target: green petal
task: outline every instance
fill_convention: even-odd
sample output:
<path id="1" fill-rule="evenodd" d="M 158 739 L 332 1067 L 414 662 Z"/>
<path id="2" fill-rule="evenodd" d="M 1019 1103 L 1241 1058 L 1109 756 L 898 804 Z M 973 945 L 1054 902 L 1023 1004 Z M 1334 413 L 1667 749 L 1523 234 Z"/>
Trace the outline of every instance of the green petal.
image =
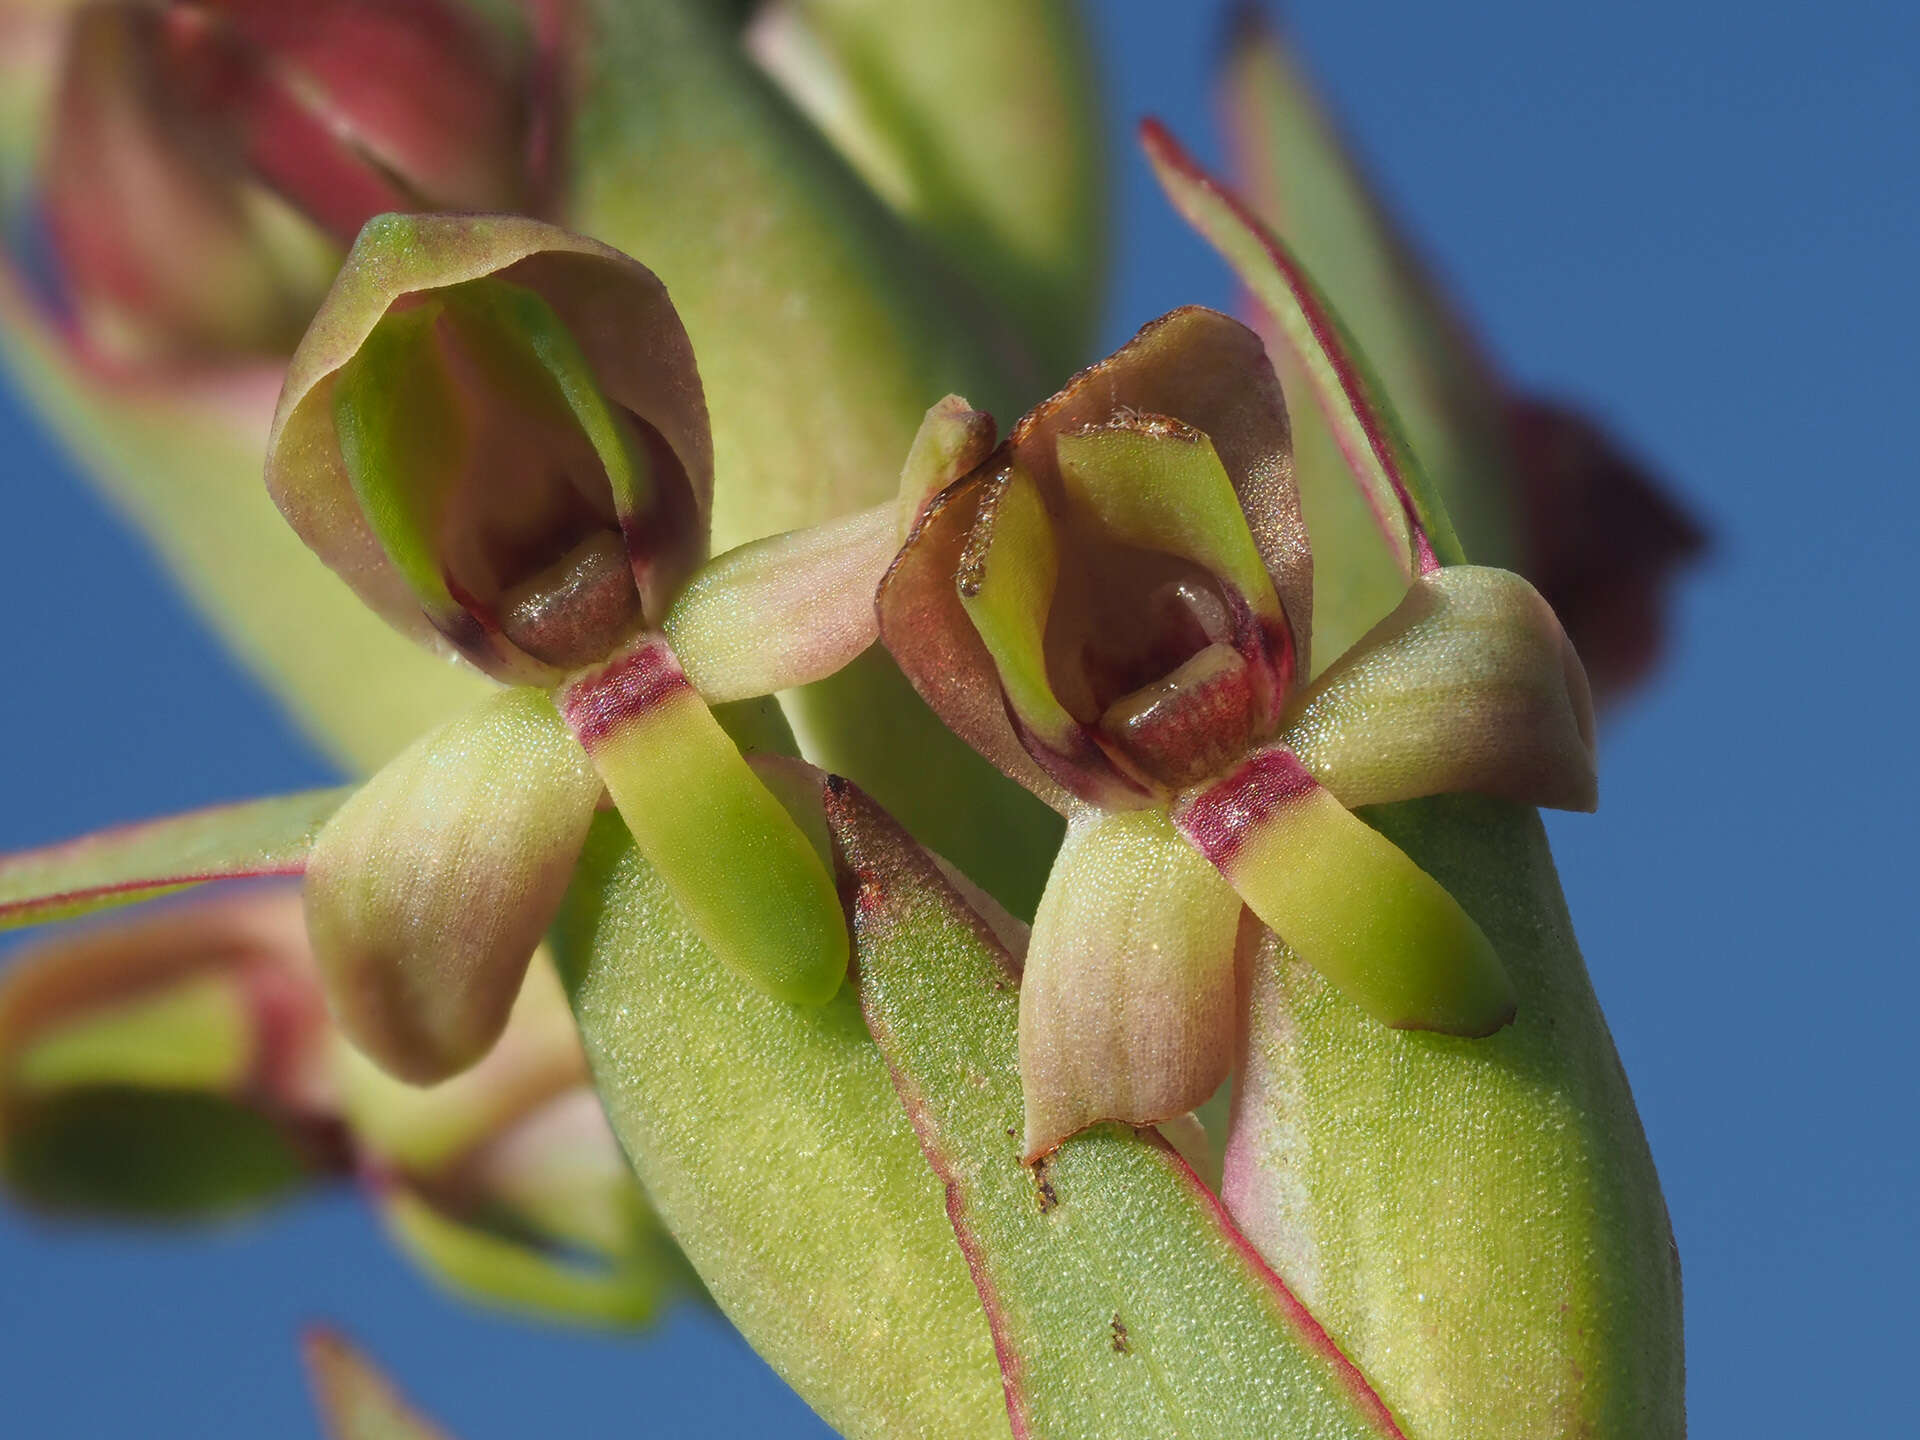
<path id="1" fill-rule="evenodd" d="M 1366 493 L 1382 532 L 1398 553 L 1408 579 L 1436 564 L 1460 563 L 1465 557 L 1435 490 L 1407 442 L 1384 391 L 1332 308 L 1291 252 L 1252 218 L 1242 203 L 1202 170 L 1156 121 L 1143 127 L 1143 142 L 1159 180 L 1177 209 L 1216 247 L 1255 296 L 1269 310 L 1302 369 L 1352 471 Z"/>
<path id="2" fill-rule="evenodd" d="M 1055 752 L 1070 753 L 1079 745 L 1081 727 L 1058 701 L 1047 673 L 1044 636 L 1059 571 L 1059 555 L 1051 518 L 1031 477 L 1015 468 L 997 479 L 984 500 L 956 582 L 961 604 L 993 660 L 1009 706 L 1019 723 Z"/>
<path id="3" fill-rule="evenodd" d="M 302 1346 L 317 1405 L 322 1415 L 329 1440 L 450 1440 L 446 1433 L 416 1412 L 362 1353 L 333 1331 L 315 1328 L 306 1335 Z"/>
<path id="4" fill-rule="evenodd" d="M 1397 608 L 1301 695 L 1282 739 L 1316 778 L 1348 807 L 1454 792 L 1474 792 L 1563 809 L 1592 810 L 1597 802 L 1592 703 L 1584 671 L 1556 617 L 1534 588 L 1511 571 L 1452 565 L 1421 578 Z"/>
<path id="5" fill-rule="evenodd" d="M 948 1212 L 970 1265 L 1000 1352 L 1009 1411 L 1016 1434 L 1105 1440 L 1112 1436 L 1393 1436 L 1399 1433 L 1372 1391 L 1272 1272 L 1258 1262 L 1193 1173 L 1158 1137 L 1110 1126 L 1067 1141 L 1048 1161 L 1025 1167 L 1015 1140 L 1022 1110 L 1013 973 L 983 920 L 965 908 L 927 855 L 865 797 L 845 785 L 829 793 L 827 808 L 856 930 L 861 1006 L 931 1163 L 946 1185 Z"/>
<path id="6" fill-rule="evenodd" d="M 454 1073 L 478 1060 L 501 1034 L 531 955 L 564 892 L 600 792 L 600 783 L 542 691 L 517 688 L 424 737 L 370 780 L 330 820 L 314 845 L 305 888 L 309 933 L 330 1005 L 343 1032 L 373 1059 L 403 1079 L 425 1084 Z"/>
<path id="7" fill-rule="evenodd" d="M 561 709 L 601 776 L 641 850 L 663 875 L 697 931 L 717 955 L 771 995 L 795 1004 L 818 1005 L 833 996 L 845 975 L 848 943 L 835 892 L 822 860 L 789 815 L 758 778 L 682 672 L 669 645 L 658 636 L 645 636 L 622 658 L 576 677 L 560 692 Z"/>
<path id="8" fill-rule="evenodd" d="M 60 844 L 0 857 L 0 930 L 63 919 L 142 900 L 210 881 L 303 873 L 316 833 L 352 791 L 339 787 L 219 807 L 121 827 Z"/>
<path id="9" fill-rule="evenodd" d="M 1103 425 L 1062 433 L 1055 441 L 1060 470 L 1069 497 L 1086 506 L 1113 537 L 1128 544 L 1171 552 L 1192 560 L 1236 588 L 1258 617 L 1280 619 L 1280 604 L 1230 480 L 1209 437 L 1173 419 L 1134 414 Z"/>
<path id="10" fill-rule="evenodd" d="M 1174 811 L 1174 821 L 1200 852 L 1213 862 L 1260 919 L 1370 1016 L 1386 1025 L 1470 1036 L 1487 1035 L 1511 1021 L 1515 1004 L 1512 986 L 1487 937 L 1441 886 L 1394 845 L 1342 806 L 1282 747 L 1256 753 L 1240 770 L 1185 799 Z"/>
<path id="11" fill-rule="evenodd" d="M 1071 824 L 1037 911 L 1020 991 L 1019 1052 L 1025 1108 L 1024 1155 L 1030 1161 L 1053 1150 L 1066 1137 L 1101 1119 L 1147 1124 L 1178 1117 L 1209 1098 L 1226 1078 L 1236 1037 L 1235 946 L 1243 906 L 1239 896 L 1175 829 L 1162 809 L 1085 816 Z"/>

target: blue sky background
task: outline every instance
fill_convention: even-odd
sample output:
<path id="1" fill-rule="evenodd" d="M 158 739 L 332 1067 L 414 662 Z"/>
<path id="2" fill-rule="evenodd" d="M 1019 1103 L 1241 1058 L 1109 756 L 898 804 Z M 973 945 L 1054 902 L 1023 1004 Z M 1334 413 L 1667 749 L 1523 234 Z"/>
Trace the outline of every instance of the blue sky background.
<path id="1" fill-rule="evenodd" d="M 1666 4 L 1417 6 L 1374 0 L 1297 0 L 1292 29 L 1375 169 L 1518 379 L 1586 402 L 1614 423 L 1713 524 L 1718 557 L 1682 595 L 1670 666 L 1604 736 L 1602 812 L 1550 822 L 1570 902 L 1661 1168 L 1685 1267 L 1693 1434 L 1895 1433 L 1906 1425 L 1916 1267 L 1914 833 L 1914 602 L 1906 567 L 1920 539 L 1912 429 L 1920 344 L 1914 261 L 1919 252 L 1920 11 L 1894 4 L 1670 0 Z M 11 1433 L 26 1437 L 297 1435 L 313 1433 L 293 1346 L 297 1326 L 319 1316 L 343 1323 L 465 1440 L 500 1440 L 563 1427 L 713 1438 L 827 1433 L 719 1323 L 686 1312 L 643 1341 L 584 1336 L 481 1316 L 441 1299 L 390 1253 L 364 1209 L 342 1198 L 305 1203 L 236 1232 L 175 1238 L 45 1228 L 0 1210 L 0 1387 Z M 0 389 L 0 598 L 7 672 L 0 710 L 0 849 L 45 840 L 103 823 L 321 779 L 322 764 L 199 628 L 136 544 L 81 486 L 36 424 Z M 1218 154 L 1206 91 L 1220 6 L 1093 0 L 1119 109 L 1158 112 L 1207 154 Z M 1178 302 L 1231 303 L 1227 277 L 1162 207 L 1127 145 L 1113 340 Z"/>

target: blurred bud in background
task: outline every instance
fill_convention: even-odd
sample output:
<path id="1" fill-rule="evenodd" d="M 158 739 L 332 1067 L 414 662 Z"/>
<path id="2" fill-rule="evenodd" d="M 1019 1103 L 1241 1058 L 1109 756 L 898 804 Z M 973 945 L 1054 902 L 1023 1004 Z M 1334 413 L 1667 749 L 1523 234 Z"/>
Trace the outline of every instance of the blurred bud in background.
<path id="1" fill-rule="evenodd" d="M 545 962 L 534 966 L 498 1047 L 478 1066 L 450 1083 L 420 1090 L 389 1079 L 349 1046 L 329 1021 L 304 931 L 298 893 L 278 888 L 174 907 L 70 934 L 9 959 L 0 988 L 0 1175 L 15 1201 L 47 1216 L 171 1222 L 231 1220 L 315 1185 L 360 1176 L 396 1241 L 438 1282 L 467 1297 L 537 1315 L 600 1324 L 641 1324 L 694 1281 L 635 1184 L 599 1109 L 563 994 Z"/>
<path id="2" fill-rule="evenodd" d="M 454 0 L 326 0 L 292 7 L 265 0 L 116 0 L 79 6 L 66 16 L 48 125 L 39 158 L 39 196 L 50 249 L 52 301 L 70 316 L 79 340 L 112 365 L 210 362 L 289 353 L 332 275 L 342 249 L 369 217 L 392 210 L 522 210 L 534 204 L 538 186 L 529 166 L 530 119 L 522 56 Z"/>

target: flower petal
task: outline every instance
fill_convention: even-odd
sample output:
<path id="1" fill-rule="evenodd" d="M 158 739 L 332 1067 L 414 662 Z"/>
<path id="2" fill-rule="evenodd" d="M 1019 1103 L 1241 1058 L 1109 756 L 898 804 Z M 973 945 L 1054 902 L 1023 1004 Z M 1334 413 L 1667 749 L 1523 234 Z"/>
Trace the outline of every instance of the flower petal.
<path id="1" fill-rule="evenodd" d="M 881 584 L 876 604 L 882 641 L 917 692 L 945 725 L 1005 774 L 1063 814 L 1080 803 L 1073 791 L 1042 769 L 1019 741 L 993 658 L 963 606 L 955 583 L 992 477 L 982 469 L 933 496 Z"/>
<path id="2" fill-rule="evenodd" d="M 1228 316 L 1199 307 L 1184 307 L 1152 321 L 1115 354 L 1084 371 L 1021 420 L 1009 440 L 1013 457 L 1032 474 L 1049 502 L 1063 493 L 1057 446 L 1061 436 L 1124 418 L 1127 411 L 1171 417 L 1206 436 L 1231 480 L 1254 541 L 1296 637 L 1299 672 L 1305 673 L 1311 623 L 1312 558 L 1293 480 L 1291 435 L 1285 403 L 1258 335 Z"/>
<path id="3" fill-rule="evenodd" d="M 1260 919 L 1370 1016 L 1390 1026 L 1473 1036 L 1491 1034 L 1512 1019 L 1515 1000 L 1511 983 L 1485 935 L 1440 885 L 1383 836 L 1345 809 L 1283 746 L 1259 751 L 1230 776 L 1185 798 L 1173 813 L 1174 824 L 1222 873 Z"/>
<path id="4" fill-rule="evenodd" d="M 687 336 L 658 278 L 636 262 L 594 241 L 530 219 L 501 216 L 386 215 L 368 222 L 292 360 L 268 444 L 266 476 L 269 493 L 307 545 L 389 623 L 434 648 L 447 648 L 441 632 L 422 613 L 414 591 L 388 558 L 355 497 L 336 432 L 336 390 L 342 370 L 364 346 L 396 302 L 493 276 L 535 292 L 552 311 L 585 357 L 606 400 L 657 433 L 689 488 L 693 527 L 703 536 L 712 494 L 712 447 L 700 382 Z M 558 673 L 537 666 L 517 671 L 517 678 L 551 680 Z M 442 426 L 413 426 L 440 441 Z M 484 660 L 491 647 L 474 646 Z"/>
<path id="5" fill-rule="evenodd" d="M 59 844 L 0 857 L 0 930 L 49 922 L 156 897 L 181 888 L 219 880 L 302 874 L 316 833 L 352 791 L 341 787 L 216 807 L 103 831 Z"/>
<path id="6" fill-rule="evenodd" d="M 992 415 L 973 409 L 964 398 L 951 394 L 928 409 L 913 442 L 902 470 L 897 512 L 897 538 L 903 545 L 934 499 L 944 489 L 980 465 L 993 450 L 998 431 Z"/>
<path id="7" fill-rule="evenodd" d="M 1019 1050 L 1025 1105 L 1024 1159 L 1030 1162 L 1050 1152 L 1066 1137 L 1101 1119 L 1148 1125 L 1182 1115 L 1209 1097 L 1228 1075 L 1235 1035 L 1235 944 L 1243 902 L 1173 826 L 1165 811 L 1156 808 L 1084 817 L 1070 825 L 1034 922 L 1020 993 Z"/>
<path id="8" fill-rule="evenodd" d="M 878 638 L 875 594 L 899 547 L 897 503 L 890 501 L 832 522 L 749 543 L 717 557 L 694 575 L 665 617 L 664 628 L 689 682 L 709 702 L 718 703 L 774 693 L 826 677 L 850 662 Z"/>
<path id="9" fill-rule="evenodd" d="M 454 1074 L 483 1056 L 501 1033 L 536 945 L 565 891 L 600 793 L 600 782 L 541 691 L 515 688 L 429 734 L 382 770 L 343 806 L 320 834 L 307 868 L 306 897 L 310 936 L 336 1022 L 352 1042 L 397 1077 L 423 1084 Z"/>
<path id="10" fill-rule="evenodd" d="M 1204 567 L 1226 585 L 1234 643 L 1260 679 L 1257 692 L 1266 727 L 1277 722 L 1280 704 L 1296 672 L 1294 637 L 1229 477 L 1209 437 L 1178 420 L 1131 411 L 1110 423 L 1059 434 L 1056 447 L 1060 473 L 1069 498 L 1090 510 L 1113 538 L 1128 544 L 1175 553 Z"/>
<path id="11" fill-rule="evenodd" d="M 1269 310 L 1305 372 L 1353 473 L 1367 494 L 1383 535 L 1400 555 L 1408 579 L 1439 564 L 1465 559 L 1444 508 L 1407 442 L 1381 386 L 1320 291 L 1289 250 L 1253 218 L 1243 203 L 1196 163 L 1161 125 L 1151 119 L 1142 126 L 1142 140 L 1155 172 L 1173 204 L 1225 258 L 1253 294 Z"/>
<path id="12" fill-rule="evenodd" d="M 1593 711 L 1584 669 L 1553 612 L 1529 583 L 1511 571 L 1451 565 L 1420 578 L 1395 611 L 1323 674 L 1299 700 L 1282 737 L 1304 767 L 1344 805 L 1352 807 L 1444 793 L 1473 792 L 1562 809 L 1593 810 L 1597 801 Z"/>
<path id="13" fill-rule="evenodd" d="M 755 774 L 683 673 L 667 641 L 650 634 L 606 666 L 581 672 L 558 692 L 563 715 L 596 767 L 643 855 L 659 870 L 696 931 L 716 955 L 774 997 L 796 1004 L 821 1005 L 836 993 L 847 970 L 848 943 L 836 893 L 821 857 L 786 810 Z"/>

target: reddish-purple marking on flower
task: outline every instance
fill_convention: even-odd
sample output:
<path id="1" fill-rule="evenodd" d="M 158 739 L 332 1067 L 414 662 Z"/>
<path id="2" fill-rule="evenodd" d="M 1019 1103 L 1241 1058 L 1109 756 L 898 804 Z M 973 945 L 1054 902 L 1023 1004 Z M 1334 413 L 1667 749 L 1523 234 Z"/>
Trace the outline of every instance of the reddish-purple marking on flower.
<path id="1" fill-rule="evenodd" d="M 1174 820 L 1182 832 L 1218 867 L 1228 867 L 1249 835 L 1289 802 L 1315 789 L 1319 784 L 1287 748 L 1276 746 L 1259 751 L 1228 776 L 1196 794 L 1174 809 Z"/>
<path id="2" fill-rule="evenodd" d="M 650 639 L 629 653 L 569 683 L 560 694 L 560 708 L 570 728 L 589 751 L 675 695 L 693 692 L 670 646 L 662 639 Z"/>

